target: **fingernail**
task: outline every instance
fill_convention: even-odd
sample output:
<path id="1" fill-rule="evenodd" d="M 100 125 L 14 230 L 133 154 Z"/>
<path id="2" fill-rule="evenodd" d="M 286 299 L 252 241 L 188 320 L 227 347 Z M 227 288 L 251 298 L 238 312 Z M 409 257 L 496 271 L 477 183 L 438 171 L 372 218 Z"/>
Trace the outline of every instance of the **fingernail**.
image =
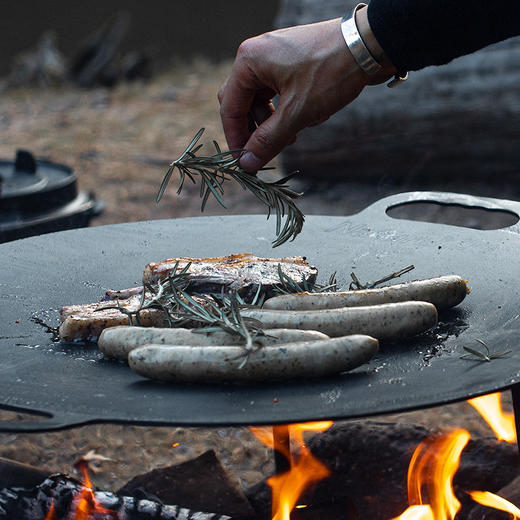
<path id="1" fill-rule="evenodd" d="M 240 166 L 245 170 L 249 172 L 255 172 L 264 166 L 264 162 L 260 159 L 252 152 L 247 152 L 240 158 Z"/>

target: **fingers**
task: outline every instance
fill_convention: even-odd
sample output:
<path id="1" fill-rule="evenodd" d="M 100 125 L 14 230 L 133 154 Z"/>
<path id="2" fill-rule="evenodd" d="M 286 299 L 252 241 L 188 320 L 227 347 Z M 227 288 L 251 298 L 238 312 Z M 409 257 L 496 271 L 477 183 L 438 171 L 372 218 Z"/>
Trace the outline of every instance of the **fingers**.
<path id="1" fill-rule="evenodd" d="M 253 104 L 248 115 L 250 119 L 250 123 L 254 123 L 248 127 L 251 135 L 256 129 L 259 126 L 275 112 L 275 108 L 271 100 L 269 100 L 266 102 L 260 102 L 255 99 Z"/>
<path id="2" fill-rule="evenodd" d="M 258 126 L 244 146 L 246 153 L 241 157 L 240 166 L 247 171 L 256 172 L 282 151 L 285 146 L 293 143 L 296 139 L 296 128 L 287 124 L 283 114 L 285 112 L 279 108 L 275 111 Z"/>
<path id="3" fill-rule="evenodd" d="M 239 88 L 231 76 L 227 83 L 219 90 L 220 112 L 224 133 L 230 150 L 231 149 L 242 149 L 249 137 L 249 127 L 248 114 L 254 98 L 254 90 L 251 88 Z"/>
<path id="4" fill-rule="evenodd" d="M 241 99 L 239 89 L 233 88 L 232 77 L 219 90 L 218 96 L 221 103 L 221 116 L 227 142 L 230 149 L 242 149 L 246 150 L 240 161 L 241 167 L 248 171 L 257 171 L 270 161 L 286 146 L 296 141 L 296 132 L 287 122 L 294 120 L 282 111 L 283 103 L 282 99 L 279 108 L 275 109 L 272 99 L 274 92 L 267 88 L 260 89 L 254 93 L 252 99 L 250 93 L 246 97 L 243 92 Z"/>
<path id="5" fill-rule="evenodd" d="M 237 117 L 233 117 L 229 110 L 229 105 L 222 105 L 227 93 L 228 81 L 220 89 L 218 95 L 221 105 L 221 114 L 223 113 L 223 126 L 227 132 L 226 137 L 230 149 L 247 149 L 240 162 L 241 166 L 248 171 L 257 171 L 280 152 L 287 145 L 296 142 L 296 135 L 291 133 L 288 129 L 281 128 L 280 116 L 275 117 L 275 108 L 271 98 L 273 92 L 269 89 L 258 91 L 251 102 L 248 112 L 244 116 L 241 111 L 246 108 L 241 108 Z"/>
<path id="6" fill-rule="evenodd" d="M 251 133 L 250 126 L 250 113 L 257 124 L 260 124 L 271 115 L 274 109 L 271 102 L 276 93 L 272 88 L 259 78 L 258 70 L 263 70 L 265 56 L 258 38 L 244 41 L 240 46 L 228 80 L 222 86 L 219 91 L 218 96 L 220 103 L 220 111 L 224 133 L 230 149 L 241 149 L 249 139 Z M 267 79 L 271 76 L 263 74 Z"/>

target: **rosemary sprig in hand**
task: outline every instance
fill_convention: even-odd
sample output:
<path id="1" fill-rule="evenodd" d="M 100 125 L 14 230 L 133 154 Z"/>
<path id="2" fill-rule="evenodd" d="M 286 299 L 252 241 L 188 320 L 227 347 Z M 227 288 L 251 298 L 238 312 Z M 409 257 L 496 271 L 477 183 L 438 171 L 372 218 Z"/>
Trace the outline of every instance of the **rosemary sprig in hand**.
<path id="1" fill-rule="evenodd" d="M 202 199 L 201 211 L 203 211 L 210 195 L 213 195 L 221 206 L 226 208 L 222 197 L 224 193 L 223 185 L 224 181 L 232 179 L 238 182 L 243 188 L 248 190 L 268 207 L 268 219 L 272 211 L 276 214 L 276 238 L 273 242 L 273 247 L 277 247 L 289 240 L 293 240 L 301 231 L 304 223 L 305 217 L 301 210 L 297 207 L 293 199 L 300 197 L 302 193 L 297 193 L 288 187 L 287 183 L 297 172 L 274 182 L 267 182 L 258 178 L 256 173 L 251 173 L 240 168 L 239 161 L 242 150 L 232 150 L 222 152 L 218 144 L 213 140 L 216 152 L 213 156 L 194 155 L 203 145 L 197 144 L 205 129 L 201 128 L 197 133 L 180 157 L 171 163 L 164 177 L 155 200 L 159 202 L 175 169 L 179 170 L 180 178 L 177 194 L 181 193 L 186 177 L 196 184 L 195 177 L 199 175 L 201 183 L 200 195 Z M 282 228 L 282 220 L 285 216 L 285 222 Z"/>

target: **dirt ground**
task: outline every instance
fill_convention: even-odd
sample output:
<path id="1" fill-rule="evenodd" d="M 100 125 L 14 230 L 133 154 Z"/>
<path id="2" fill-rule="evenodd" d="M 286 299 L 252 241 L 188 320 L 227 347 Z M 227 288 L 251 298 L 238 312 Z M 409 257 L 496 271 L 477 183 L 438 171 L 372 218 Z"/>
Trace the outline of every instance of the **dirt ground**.
<path id="1" fill-rule="evenodd" d="M 16 148 L 28 148 L 38 156 L 71 166 L 76 172 L 81 190 L 91 190 L 105 202 L 106 210 L 91 225 L 98 225 L 161 218 L 199 215 L 200 202 L 198 188 L 187 186 L 181 197 L 175 197 L 173 185 L 160 205 L 155 204 L 154 199 L 167 164 L 180 153 L 200 127 L 205 126 L 207 143 L 212 139 L 225 143 L 218 113 L 217 90 L 229 71 L 230 63 L 214 65 L 197 61 L 189 66 L 179 66 L 147 83 L 124 84 L 114 89 L 81 90 L 74 88 L 22 89 L 4 92 L 0 100 L 0 157 L 13 158 Z M 244 486 L 253 484 L 273 471 L 272 455 L 246 428 L 155 428 L 104 424 L 87 426 L 61 432 L 41 434 L 0 434 L 0 456 L 47 468 L 51 471 L 70 472 L 75 458 L 91 450 L 111 458 L 93 478 L 96 486 L 115 490 L 132 477 L 153 468 L 183 461 L 198 455 L 208 448 L 214 448 L 224 465 Z M 380 420 L 413 422 L 431 428 L 464 427 L 476 435 L 490 435 L 490 430 L 470 405 L 461 403 L 429 410 L 376 418 Z M 238 214 L 265 212 L 263 207 L 239 188 L 230 184 L 225 192 L 231 213 Z M 302 208 L 308 213 L 340 214 L 345 211 L 340 202 L 312 196 L 302 202 Z M 225 213 L 216 203 L 210 201 L 205 214 Z M 0 420 L 19 418 L 18 414 L 0 411 Z M 506 396 L 506 407 L 510 409 L 510 398 Z"/>

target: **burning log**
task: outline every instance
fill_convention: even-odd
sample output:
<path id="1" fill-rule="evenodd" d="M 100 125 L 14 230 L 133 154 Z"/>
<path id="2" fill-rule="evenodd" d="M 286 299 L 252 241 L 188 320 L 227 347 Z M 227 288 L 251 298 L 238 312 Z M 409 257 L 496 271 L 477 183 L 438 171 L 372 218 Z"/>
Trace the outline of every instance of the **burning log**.
<path id="1" fill-rule="evenodd" d="M 37 519 L 54 520 L 146 520 L 150 519 L 165 520 L 228 520 L 230 516 L 195 511 L 175 505 L 164 505 L 158 500 L 152 500 L 145 498 L 122 496 L 106 491 L 94 491 L 77 480 L 62 474 L 56 474 L 49 477 L 36 487 L 30 489 L 20 488 L 5 488 L 0 491 L 0 519 L 13 520 L 33 520 Z"/>
<path id="2" fill-rule="evenodd" d="M 297 503 L 307 504 L 327 504 L 349 499 L 355 510 L 346 518 L 356 518 L 356 512 L 363 518 L 392 518 L 403 512 L 407 505 L 407 472 L 411 458 L 416 446 L 433 433 L 422 427 L 408 424 L 393 424 L 370 421 L 339 424 L 309 440 L 308 445 L 312 454 L 330 470 L 331 475 L 304 492 Z M 476 439 L 469 441 L 462 454 L 459 468 L 454 479 L 455 494 L 462 504 L 461 519 L 465 517 L 474 504 L 464 490 L 483 489 L 497 492 L 517 476 L 520 459 L 516 446 L 498 442 L 493 439 Z M 271 491 L 267 483 L 260 483 L 247 490 L 246 494 L 252 506 L 262 519 L 271 518 Z"/>
<path id="3" fill-rule="evenodd" d="M 476 505 L 471 511 L 468 516 L 468 520 L 511 520 L 511 514 L 505 512 L 480 505 Z M 498 491 L 497 495 L 509 501 L 514 504 L 520 504 L 520 477 L 517 477 L 504 487 Z"/>

